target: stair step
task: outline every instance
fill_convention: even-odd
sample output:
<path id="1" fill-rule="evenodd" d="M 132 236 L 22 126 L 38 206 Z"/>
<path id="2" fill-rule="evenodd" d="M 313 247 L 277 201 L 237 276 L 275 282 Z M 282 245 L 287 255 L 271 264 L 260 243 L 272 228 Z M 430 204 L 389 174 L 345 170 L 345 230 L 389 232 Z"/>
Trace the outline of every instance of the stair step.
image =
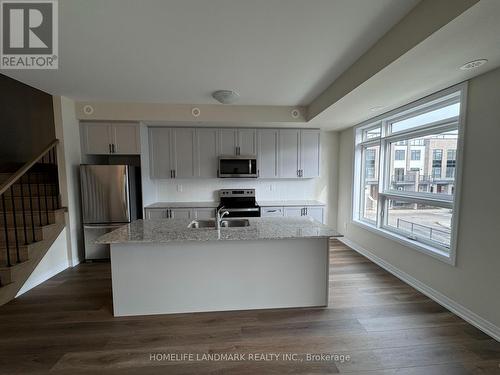
<path id="1" fill-rule="evenodd" d="M 9 246 L 15 246 L 16 242 L 16 237 L 15 235 L 17 230 L 17 241 L 19 245 L 25 244 L 24 229 L 23 227 L 18 227 L 16 228 L 10 227 L 7 228 Z M 33 231 L 31 228 L 27 228 L 26 231 L 27 239 L 26 239 L 28 243 L 39 241 L 43 239 L 43 227 L 35 227 L 35 236 L 33 239 Z M 6 247 L 6 243 L 7 243 L 6 239 L 5 228 L 1 227 L 0 230 L 0 247 Z"/>
<path id="2" fill-rule="evenodd" d="M 34 185 L 38 183 L 55 183 L 57 180 L 57 175 L 52 172 L 41 172 L 37 173 L 31 173 L 23 175 L 20 179 L 24 184 L 30 184 Z M 10 178 L 13 174 L 0 173 L 0 184 L 2 184 Z"/>
<path id="3" fill-rule="evenodd" d="M 47 196 L 47 200 L 44 196 L 35 196 L 30 198 L 28 197 L 24 198 L 24 208 L 27 212 L 31 210 L 29 209 L 45 211 L 48 207 L 49 210 L 58 209 L 59 207 L 59 201 L 58 197 L 54 196 Z M 13 199 L 5 197 L 5 211 L 12 211 L 14 207 L 16 211 L 21 211 L 22 207 L 22 203 L 23 199 L 19 197 L 13 197 L 14 201 L 14 205 L 11 200 Z M 3 211 L 2 203 L 0 201 L 0 212 L 4 212 Z"/>
<path id="4" fill-rule="evenodd" d="M 56 215 L 63 212 L 62 208 L 57 210 L 50 210 L 48 213 L 49 219 L 47 222 L 47 216 L 45 211 L 33 211 L 33 224 L 36 226 L 51 224 L 56 223 Z M 23 226 L 23 210 L 15 211 L 16 222 L 17 226 Z M 7 221 L 8 226 L 14 226 L 14 211 L 6 211 Z M 28 209 L 24 211 L 24 216 L 27 226 L 32 227 L 32 218 L 31 213 Z M 4 222 L 3 211 L 0 211 L 0 231 L 3 226 Z"/>
<path id="5" fill-rule="evenodd" d="M 53 183 L 41 184 L 38 186 L 35 184 L 31 184 L 31 196 L 45 196 L 46 193 L 49 197 L 53 195 L 57 196 L 59 193 L 57 190 L 57 184 Z M 12 193 L 10 188 L 4 193 L 6 198 L 10 199 L 11 194 L 15 197 L 21 197 L 21 185 L 22 187 L 22 194 L 25 198 L 30 196 L 30 189 L 28 184 L 23 183 L 22 185 L 17 181 L 12 187 Z"/>
<path id="6" fill-rule="evenodd" d="M 20 261 L 25 261 L 29 259 L 29 245 L 20 245 L 19 248 L 19 255 Z M 4 244 L 0 246 L 0 265 L 4 266 L 5 265 L 7 264 L 7 249 Z M 9 252 L 10 258 L 11 263 L 17 262 L 17 252 L 15 246 L 9 248 Z"/>

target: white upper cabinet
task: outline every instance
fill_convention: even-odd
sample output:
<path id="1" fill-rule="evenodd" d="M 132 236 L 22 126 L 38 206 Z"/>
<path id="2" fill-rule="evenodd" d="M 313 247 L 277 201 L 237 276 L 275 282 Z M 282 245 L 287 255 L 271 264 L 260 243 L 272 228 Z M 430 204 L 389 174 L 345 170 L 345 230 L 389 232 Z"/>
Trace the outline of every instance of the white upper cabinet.
<path id="1" fill-rule="evenodd" d="M 150 176 L 154 179 L 185 178 L 217 178 L 218 158 L 222 155 L 235 156 L 256 155 L 258 160 L 258 170 L 260 178 L 313 178 L 319 176 L 320 166 L 320 131 L 313 129 L 263 129 L 197 128 L 173 128 L 151 127 L 149 131 L 150 165 Z M 104 154 L 109 154 L 106 148 L 112 147 L 106 142 L 101 141 L 107 134 L 99 124 L 100 128 L 89 126 L 87 130 L 87 138 L 92 137 L 97 139 L 93 144 L 95 154 L 100 151 Z M 122 146 L 118 145 L 116 150 L 122 153 Z M 112 138 L 121 139 L 116 134 Z"/>
<path id="2" fill-rule="evenodd" d="M 259 177 L 264 178 L 278 178 L 278 137 L 279 131 L 276 129 L 258 129 L 258 161 Z"/>
<path id="3" fill-rule="evenodd" d="M 195 177 L 195 169 L 196 165 L 195 156 L 195 128 L 176 128 L 172 130 L 171 148 L 172 150 L 172 170 L 173 178 L 190 178 Z"/>
<path id="4" fill-rule="evenodd" d="M 212 128 L 198 128 L 196 131 L 196 149 L 198 150 L 197 161 L 196 176 L 206 178 L 217 178 L 218 160 L 218 144 L 219 130 Z"/>
<path id="5" fill-rule="evenodd" d="M 237 155 L 237 133 L 236 129 L 228 129 L 224 128 L 219 130 L 219 155 Z"/>
<path id="6" fill-rule="evenodd" d="M 307 178 L 312 178 L 320 176 L 320 130 L 301 130 L 300 141 L 300 177 Z"/>
<path id="7" fill-rule="evenodd" d="M 89 154 L 101 155 L 105 154 L 106 155 L 111 154 L 112 150 L 111 142 L 110 125 L 101 123 L 83 123 L 82 126 L 82 135 L 83 141 L 84 153 Z"/>
<path id="8" fill-rule="evenodd" d="M 140 137 L 139 126 L 136 124 L 132 124 L 115 124 L 111 125 L 111 130 L 113 149 L 113 154 L 130 155 L 140 154 Z"/>
<path id="9" fill-rule="evenodd" d="M 257 151 L 257 133 L 255 129 L 237 129 L 237 155 L 256 155 Z"/>
<path id="10" fill-rule="evenodd" d="M 256 155 L 257 151 L 257 133 L 255 129 L 228 129 L 224 128 L 219 130 L 219 155 Z"/>
<path id="11" fill-rule="evenodd" d="M 318 177 L 320 173 L 320 131 L 315 129 L 279 129 L 279 150 L 278 154 L 279 166 L 279 177 L 284 178 L 311 178 Z"/>
<path id="12" fill-rule="evenodd" d="M 140 154 L 140 141 L 139 128 L 138 124 L 132 123 L 97 123 L 82 123 L 82 130 L 84 153 L 88 154 L 101 155 L 117 154 L 126 155 L 133 155 Z"/>
<path id="13" fill-rule="evenodd" d="M 279 129 L 279 178 L 295 178 L 299 177 L 300 161 L 300 129 Z"/>
<path id="14" fill-rule="evenodd" d="M 173 178 L 171 141 L 172 139 L 172 129 L 166 128 L 158 128 L 149 128 L 149 138 L 150 160 L 150 177 L 154 179 L 164 179 Z"/>

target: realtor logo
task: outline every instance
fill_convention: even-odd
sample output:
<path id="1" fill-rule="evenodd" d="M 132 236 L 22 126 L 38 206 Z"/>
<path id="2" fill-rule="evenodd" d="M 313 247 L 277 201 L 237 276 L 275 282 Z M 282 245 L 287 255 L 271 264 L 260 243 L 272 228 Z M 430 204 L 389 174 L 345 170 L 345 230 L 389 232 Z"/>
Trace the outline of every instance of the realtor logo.
<path id="1" fill-rule="evenodd" d="M 0 18 L 2 23 L 1 38 L 0 68 L 5 69 L 58 69 L 58 7 L 57 0 L 21 1 L 13 1 L 1 0 L 0 5 Z"/>

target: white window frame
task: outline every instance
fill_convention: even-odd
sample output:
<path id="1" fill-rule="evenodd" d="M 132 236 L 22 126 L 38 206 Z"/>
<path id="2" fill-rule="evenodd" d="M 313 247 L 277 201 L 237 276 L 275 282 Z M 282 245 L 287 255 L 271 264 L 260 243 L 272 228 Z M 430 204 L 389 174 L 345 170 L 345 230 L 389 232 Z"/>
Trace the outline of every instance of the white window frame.
<path id="1" fill-rule="evenodd" d="M 461 191 L 463 148 L 465 128 L 465 117 L 467 105 L 467 82 L 464 82 L 364 122 L 354 127 L 353 183 L 352 198 L 351 222 L 355 224 L 389 239 L 396 241 L 408 247 L 427 254 L 452 265 L 456 264 L 456 252 L 458 233 L 460 195 Z M 439 132 L 444 132 L 451 129 L 458 129 L 458 136 L 456 154 L 454 195 L 437 196 L 432 193 L 394 191 L 387 189 L 390 177 L 388 171 L 390 164 L 385 157 L 389 152 L 390 143 L 413 137 L 423 136 Z M 388 229 L 385 223 L 386 205 L 389 199 L 401 199 L 411 202 L 426 204 L 453 209 L 450 248 L 442 247 L 432 242 L 421 239 L 415 241 L 409 238 L 407 233 L 399 232 L 393 228 Z M 379 197 L 377 203 L 376 222 L 364 218 L 362 209 L 364 205 L 364 167 L 362 157 L 362 149 L 373 145 L 380 145 L 378 169 Z M 391 134 L 391 124 L 447 105 L 457 101 L 456 96 L 458 92 L 460 104 L 459 116 L 413 128 Z M 362 137 L 365 132 L 377 127 L 381 127 L 381 138 L 373 138 L 363 141 Z"/>

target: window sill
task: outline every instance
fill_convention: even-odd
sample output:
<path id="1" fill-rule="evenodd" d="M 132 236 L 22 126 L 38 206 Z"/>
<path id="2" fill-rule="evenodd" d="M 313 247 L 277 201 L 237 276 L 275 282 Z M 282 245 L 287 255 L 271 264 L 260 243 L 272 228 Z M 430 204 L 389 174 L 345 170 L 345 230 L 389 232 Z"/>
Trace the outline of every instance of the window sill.
<path id="1" fill-rule="evenodd" d="M 449 255 L 441 250 L 440 250 L 424 244 L 415 242 L 408 239 L 404 237 L 384 229 L 376 227 L 365 222 L 358 220 L 354 219 L 350 222 L 357 226 L 390 240 L 395 241 L 405 246 L 413 249 L 433 257 L 450 265 L 455 266 L 455 261 L 454 252 L 451 248 Z"/>

